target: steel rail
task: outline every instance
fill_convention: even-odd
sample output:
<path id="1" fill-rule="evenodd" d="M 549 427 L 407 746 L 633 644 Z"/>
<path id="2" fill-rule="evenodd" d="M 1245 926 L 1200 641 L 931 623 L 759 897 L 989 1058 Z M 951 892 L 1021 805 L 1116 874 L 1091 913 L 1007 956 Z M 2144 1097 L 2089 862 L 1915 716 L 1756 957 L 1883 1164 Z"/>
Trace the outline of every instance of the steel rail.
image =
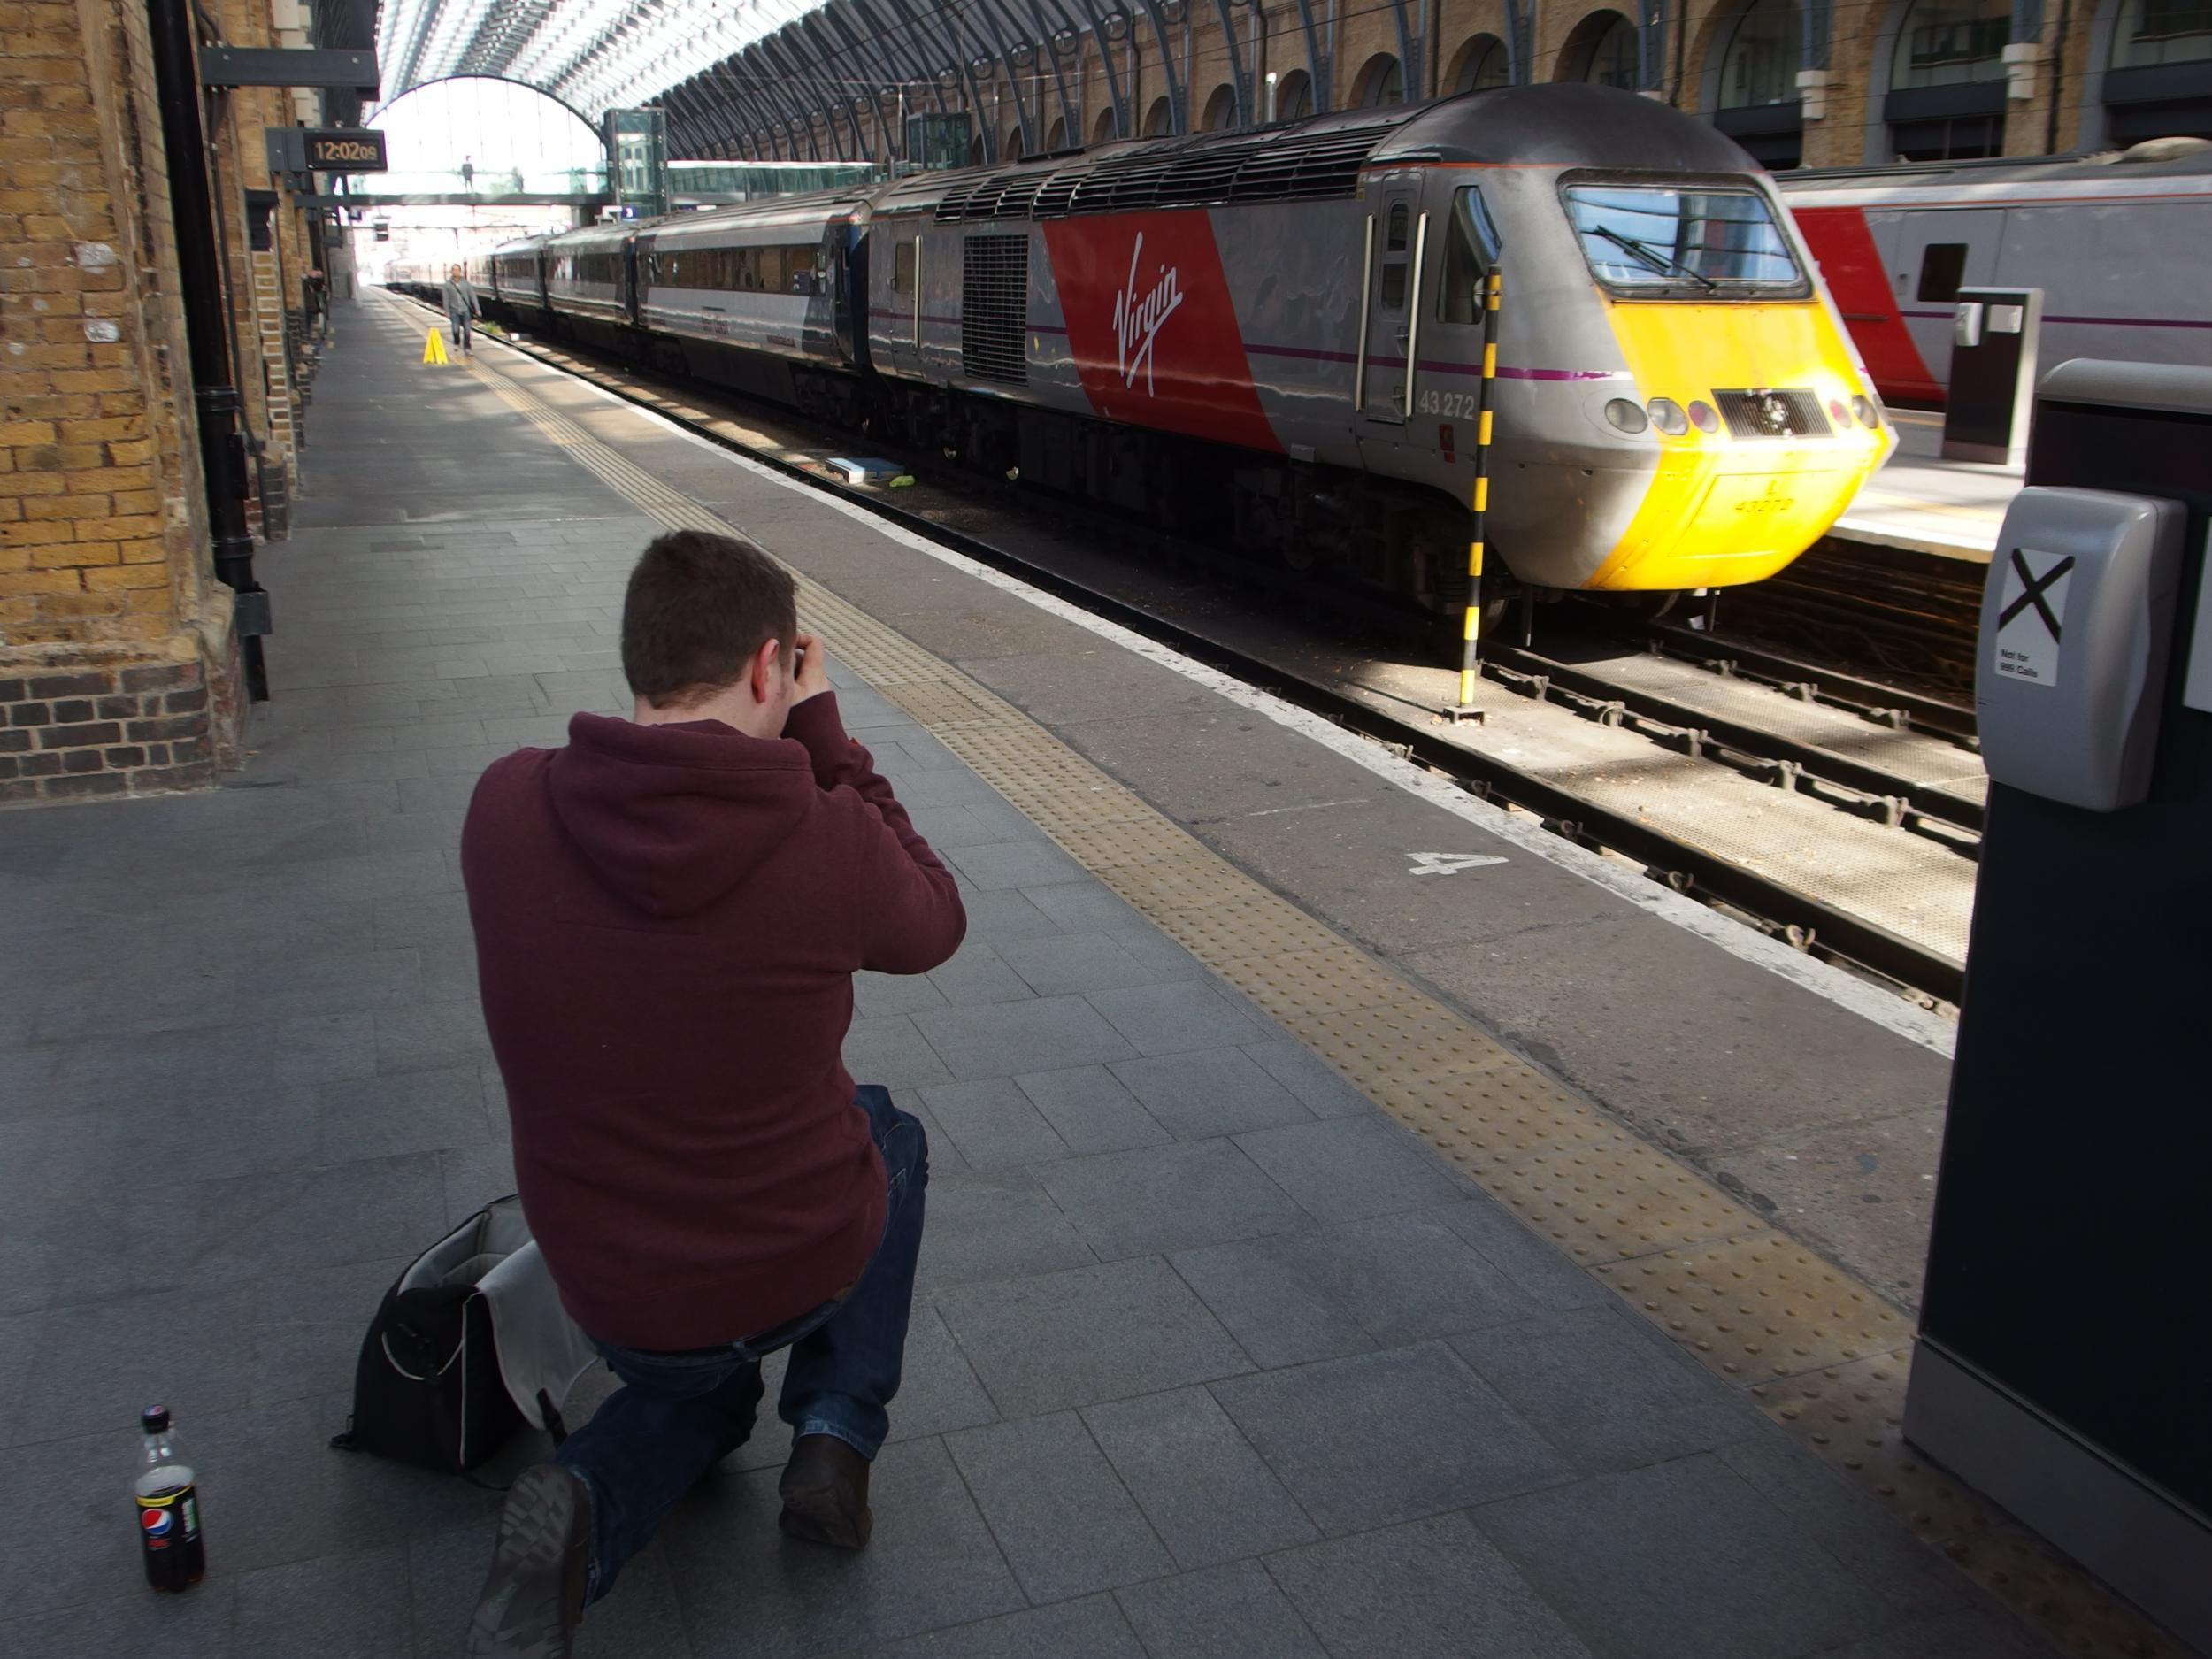
<path id="1" fill-rule="evenodd" d="M 588 366 L 510 339 L 504 342 L 525 355 L 656 414 L 704 440 L 1086 611 L 1363 736 L 1454 780 L 1482 798 L 1519 808 L 1577 844 L 1617 854 L 1644 865 L 1646 875 L 1673 890 L 1734 910 L 1761 931 L 1820 956 L 1842 962 L 1902 988 L 1956 1005 L 1965 988 L 1962 965 L 1903 936 L 1506 763 L 1452 743 L 1441 730 L 1391 714 L 1335 686 L 1307 680 L 1279 666 L 889 500 L 879 492 L 832 479 L 775 450 L 746 443 L 659 399 L 585 370 Z"/>

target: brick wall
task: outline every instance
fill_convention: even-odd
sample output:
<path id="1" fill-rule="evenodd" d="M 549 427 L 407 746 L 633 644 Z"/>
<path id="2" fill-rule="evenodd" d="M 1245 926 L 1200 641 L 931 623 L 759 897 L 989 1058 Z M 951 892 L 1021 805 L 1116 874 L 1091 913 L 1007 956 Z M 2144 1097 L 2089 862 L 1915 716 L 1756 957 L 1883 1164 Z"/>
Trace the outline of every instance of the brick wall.
<path id="1" fill-rule="evenodd" d="M 158 118 L 142 4 L 132 0 L 0 0 L 0 245 L 9 256 L 0 262 L 0 803 L 144 792 L 199 785 L 237 750 L 239 713 L 228 589 L 212 580 Z"/>
<path id="2" fill-rule="evenodd" d="M 1834 0 L 1825 115 L 1805 124 L 1804 165 L 1857 165 L 1865 156 L 1874 43 L 1893 12 L 1893 0 Z M 2074 142 L 2095 7 L 2076 7 L 2066 41 L 2057 40 L 2057 7 L 2046 7 L 2046 60 L 2037 68 L 2036 97 L 2008 106 L 2007 149 L 2016 155 L 2045 152 L 2052 55 L 2062 51 L 2065 73 L 2060 103 L 2059 146 Z M 1725 45 L 1743 9 L 1741 0 L 1673 0 L 1667 19 L 1662 86 L 1680 108 L 1701 109 L 1709 62 Z M 1400 56 L 1401 44 L 1392 8 L 1374 5 L 1340 7 L 1334 22 L 1333 108 L 1342 110 L 1356 98 L 1363 70 L 1379 55 Z M 1231 72 L 1217 17 L 1210 7 L 1189 8 L 1187 77 L 1182 23 L 1168 28 L 1178 80 L 1188 79 L 1189 121 L 1194 129 Z M 1504 35 L 1502 0 L 1435 0 L 1432 85 L 1448 93 L 1453 68 L 1477 34 Z M 1306 41 L 1295 8 L 1269 4 L 1264 62 L 1254 62 L 1249 12 L 1235 10 L 1238 44 L 1257 105 L 1263 95 L 1259 78 L 1271 68 L 1282 76 L 1308 70 Z M 1629 0 L 1535 0 L 1530 73 L 1540 83 L 1558 75 L 1563 49 L 1584 20 L 1602 9 L 1633 16 Z M 1115 43 L 1115 65 L 1139 130 L 1168 84 L 1151 27 L 1141 18 L 1136 26 L 1139 84 L 1133 92 L 1128 43 Z M 1079 138 L 1093 137 L 1112 102 L 1095 43 L 1087 38 L 1079 54 L 1063 65 L 1077 110 Z M 1002 69 L 981 77 L 982 97 L 973 130 L 996 130 L 1003 155 L 1018 141 L 1019 127 L 1010 84 Z M 1059 95 L 1048 65 L 1040 62 L 1018 81 L 1043 139 L 1063 117 Z M 824 156 L 835 156 L 851 144 L 849 128 L 816 121 L 812 137 Z M 862 136 L 872 156 L 895 119 L 887 105 L 886 122 L 862 116 Z M 1678 85 L 1676 35 L 1683 37 Z M 1423 88 L 1407 87 L 1409 101 L 1423 96 Z"/>

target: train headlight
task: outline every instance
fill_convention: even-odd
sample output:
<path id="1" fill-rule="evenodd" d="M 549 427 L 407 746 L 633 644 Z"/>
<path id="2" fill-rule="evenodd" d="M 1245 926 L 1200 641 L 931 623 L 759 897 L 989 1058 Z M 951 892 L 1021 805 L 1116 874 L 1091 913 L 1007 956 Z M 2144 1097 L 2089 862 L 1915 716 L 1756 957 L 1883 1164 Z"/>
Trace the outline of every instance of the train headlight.
<path id="1" fill-rule="evenodd" d="M 1718 416 L 1712 407 L 1701 400 L 1695 400 L 1688 405 L 1687 412 L 1689 420 L 1699 431 L 1709 434 L 1717 431 L 1720 424 Z"/>
<path id="2" fill-rule="evenodd" d="M 1826 407 L 1832 426 L 1839 429 L 1847 429 L 1852 419 L 1850 412 L 1840 399 L 1831 398 Z"/>
<path id="3" fill-rule="evenodd" d="M 1652 426 L 1663 434 L 1670 436 L 1682 436 L 1688 431 L 1688 419 L 1681 405 L 1673 400 L 1663 396 L 1650 399 L 1646 406 L 1646 411 Z"/>
<path id="4" fill-rule="evenodd" d="M 1642 433 L 1649 424 L 1644 411 L 1629 399 L 1614 398 L 1605 405 L 1604 413 L 1609 424 L 1624 434 L 1634 434 Z"/>
<path id="5" fill-rule="evenodd" d="M 1852 400 L 1853 411 L 1861 425 L 1870 430 L 1878 429 L 1881 424 L 1880 411 L 1873 401 L 1863 395 L 1855 395 Z"/>

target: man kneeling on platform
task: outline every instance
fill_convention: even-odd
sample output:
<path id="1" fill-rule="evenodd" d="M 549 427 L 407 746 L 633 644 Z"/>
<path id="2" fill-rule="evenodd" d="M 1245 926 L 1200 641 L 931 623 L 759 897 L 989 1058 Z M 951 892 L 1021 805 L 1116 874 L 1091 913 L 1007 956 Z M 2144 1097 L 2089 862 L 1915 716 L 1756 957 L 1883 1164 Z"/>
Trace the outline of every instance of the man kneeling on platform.
<path id="1" fill-rule="evenodd" d="M 521 1202 L 564 1302 L 623 1383 L 547 1463 L 524 1471 L 505 1500 L 492 1566 L 467 1639 L 469 1655 L 567 1655 L 579 1620 L 692 1484 L 751 1434 L 765 1354 L 790 1348 L 779 1411 L 795 1438 L 780 1484 L 782 1532 L 817 1543 L 856 1549 L 869 1539 L 868 1477 L 900 1379 L 928 1174 L 923 1127 L 875 1086 L 856 1087 L 840 1062 L 856 970 L 918 974 L 950 958 L 966 927 L 956 884 L 841 722 L 820 645 L 797 630 L 792 577 L 749 541 L 685 530 L 653 541 L 629 578 L 620 650 L 635 706 L 629 720 L 575 714 L 565 749 L 526 749 L 491 765 L 476 788 L 463 833 L 463 869 L 476 937 L 484 1017 L 506 1087 Z"/>

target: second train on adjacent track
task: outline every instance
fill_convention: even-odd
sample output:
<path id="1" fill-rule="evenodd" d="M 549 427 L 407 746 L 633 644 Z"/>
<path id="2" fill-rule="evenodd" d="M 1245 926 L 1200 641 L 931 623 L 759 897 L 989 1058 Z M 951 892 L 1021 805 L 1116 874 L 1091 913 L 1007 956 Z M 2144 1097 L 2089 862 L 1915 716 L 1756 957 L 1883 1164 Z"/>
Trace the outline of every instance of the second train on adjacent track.
<path id="1" fill-rule="evenodd" d="M 1227 542 L 1302 573 L 1317 568 L 1454 617 L 1467 602 L 1486 274 L 1502 274 L 1487 506 L 1490 565 L 1531 588 L 1660 595 L 1759 580 L 1825 533 L 1895 442 L 1863 366 L 1769 178 L 1711 126 L 1645 99 L 1589 86 L 1550 85 L 1485 91 L 1422 106 L 1333 115 L 1257 133 L 1126 142 L 994 168 L 919 173 L 861 190 L 599 227 L 504 246 L 475 264 L 479 291 L 500 321 L 758 396 L 925 453 L 941 449 L 979 467 Z"/>

